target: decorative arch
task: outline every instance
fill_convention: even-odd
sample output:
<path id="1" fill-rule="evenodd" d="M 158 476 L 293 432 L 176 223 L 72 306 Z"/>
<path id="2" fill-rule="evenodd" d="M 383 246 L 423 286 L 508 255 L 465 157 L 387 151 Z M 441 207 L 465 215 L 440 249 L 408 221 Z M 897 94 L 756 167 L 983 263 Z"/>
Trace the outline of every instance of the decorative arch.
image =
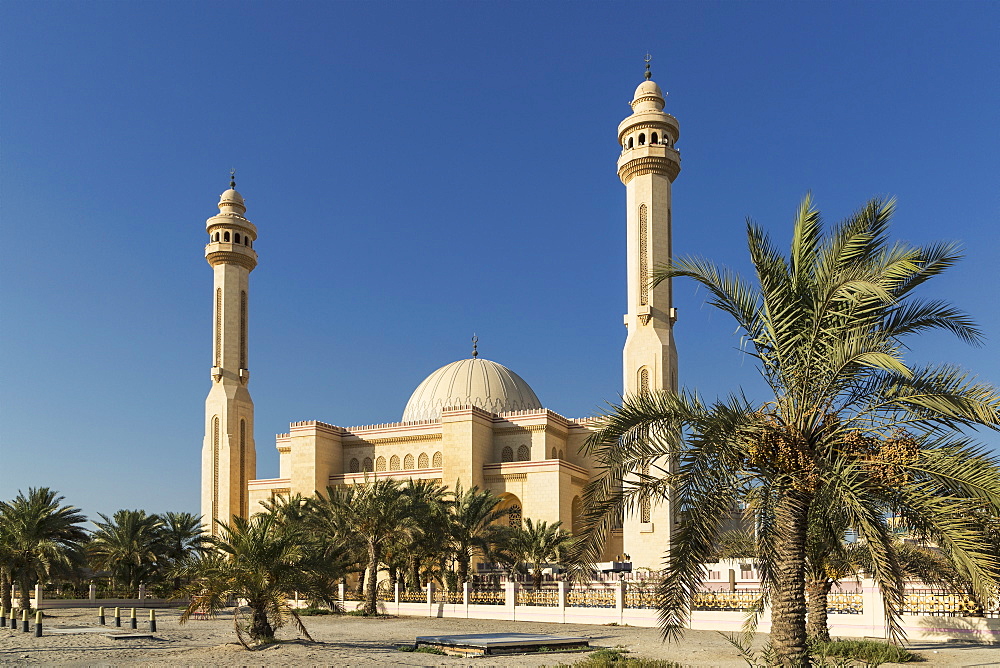
<path id="1" fill-rule="evenodd" d="M 429 468 L 429 462 L 428 455 L 422 451 L 418 457 L 418 469 L 425 469 Z"/>
<path id="2" fill-rule="evenodd" d="M 640 368 L 638 381 L 639 393 L 648 393 L 650 390 L 650 376 L 648 368 L 644 366 Z"/>
<path id="3" fill-rule="evenodd" d="M 218 509 L 219 503 L 219 463 L 220 455 L 219 451 L 220 429 L 220 421 L 219 416 L 215 415 L 213 419 L 213 473 L 212 496 L 212 515 L 211 522 L 212 526 L 211 531 L 212 535 L 216 535 L 216 527 L 215 520 L 219 515 Z"/>
<path id="4" fill-rule="evenodd" d="M 222 347 L 222 289 L 217 287 L 216 298 L 215 341 L 215 362 L 214 366 L 221 367 Z"/>
<path id="5" fill-rule="evenodd" d="M 563 449 L 560 449 L 558 453 L 558 457 L 559 459 L 563 459 L 565 458 Z"/>
<path id="6" fill-rule="evenodd" d="M 658 142 L 658 134 L 654 131 L 651 135 L 651 144 L 657 144 Z"/>
<path id="7" fill-rule="evenodd" d="M 517 461 L 526 461 L 530 460 L 530 448 L 526 445 L 522 445 L 518 447 L 517 456 Z"/>
<path id="8" fill-rule="evenodd" d="M 386 460 L 384 456 L 380 456 L 376 459 L 375 468 L 376 472 L 384 472 L 386 469 Z"/>
<path id="9" fill-rule="evenodd" d="M 356 458 L 351 458 L 349 465 L 349 473 L 358 473 L 360 470 L 360 461 Z"/>
<path id="10" fill-rule="evenodd" d="M 638 214 L 639 238 L 639 277 L 640 305 L 648 305 L 649 301 L 648 230 L 648 206 L 644 203 L 639 206 Z"/>
<path id="11" fill-rule="evenodd" d="M 239 443 L 239 461 L 240 487 L 239 500 L 240 508 L 239 512 L 240 516 L 246 516 L 247 512 L 246 502 L 247 488 L 246 465 L 246 435 L 247 431 L 245 418 L 240 420 Z"/>
<path id="12" fill-rule="evenodd" d="M 514 455 L 513 450 L 510 446 L 506 446 L 502 449 L 501 456 L 501 462 L 509 462 L 513 461 Z"/>
<path id="13" fill-rule="evenodd" d="M 499 505 L 499 509 L 508 511 L 506 518 L 506 523 L 511 527 L 522 527 L 523 507 L 521 501 L 516 495 L 510 493 L 506 493 L 501 496 Z"/>
<path id="14" fill-rule="evenodd" d="M 241 292 L 240 317 L 240 369 L 244 369 L 248 368 L 247 361 L 247 353 L 248 349 L 247 342 L 248 306 L 247 292 L 245 290 Z"/>
<path id="15" fill-rule="evenodd" d="M 640 133 L 638 137 L 638 143 L 640 146 L 645 145 L 645 141 L 646 137 L 645 133 Z"/>
<path id="16" fill-rule="evenodd" d="M 225 233 L 224 231 L 223 240 L 226 242 L 230 242 L 230 232 L 226 231 Z"/>
<path id="17" fill-rule="evenodd" d="M 648 493 L 641 494 L 639 505 L 640 509 L 640 522 L 645 523 L 649 523 L 651 520 L 651 516 L 650 499 Z M 641 469 L 642 476 L 649 476 L 649 464 L 644 464 Z"/>
<path id="18" fill-rule="evenodd" d="M 551 459 L 556 459 L 559 457 L 557 448 L 553 447 L 551 453 Z"/>
<path id="19" fill-rule="evenodd" d="M 414 458 L 412 454 L 407 454 L 404 458 L 404 462 L 403 464 L 404 470 L 412 470 L 414 467 Z"/>
<path id="20" fill-rule="evenodd" d="M 433 454 L 432 465 L 434 468 L 438 468 L 442 467 L 443 463 L 443 457 L 441 452 L 439 450 Z"/>
<path id="21" fill-rule="evenodd" d="M 371 457 L 365 457 L 363 461 L 363 472 L 371 472 L 373 469 L 373 463 Z"/>
<path id="22" fill-rule="evenodd" d="M 389 464 L 389 469 L 392 471 L 396 471 L 400 470 L 400 459 L 397 455 L 393 455 L 390 459 Z"/>
<path id="23" fill-rule="evenodd" d="M 631 149 L 634 148 L 634 141 L 632 137 L 628 138 L 627 148 Z"/>
<path id="24" fill-rule="evenodd" d="M 237 245 L 241 243 L 241 236 L 239 233 L 235 233 L 234 236 L 234 241 Z"/>

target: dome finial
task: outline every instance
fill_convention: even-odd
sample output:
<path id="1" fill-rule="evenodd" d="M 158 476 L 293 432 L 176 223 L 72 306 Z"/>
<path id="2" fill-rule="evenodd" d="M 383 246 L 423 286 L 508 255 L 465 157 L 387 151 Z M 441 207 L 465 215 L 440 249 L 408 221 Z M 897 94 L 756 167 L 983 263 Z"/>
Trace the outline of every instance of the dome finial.
<path id="1" fill-rule="evenodd" d="M 648 53 L 644 57 L 645 65 L 645 80 L 651 80 L 650 62 L 653 57 Z"/>
<path id="2" fill-rule="evenodd" d="M 472 355 L 474 359 L 478 357 L 477 345 L 478 343 L 478 338 L 474 332 L 472 339 L 473 346 Z"/>
<path id="3" fill-rule="evenodd" d="M 231 177 L 230 184 L 230 189 L 231 189 L 235 190 L 236 186 L 235 179 L 235 175 L 236 171 L 235 168 L 231 168 L 230 173 Z"/>

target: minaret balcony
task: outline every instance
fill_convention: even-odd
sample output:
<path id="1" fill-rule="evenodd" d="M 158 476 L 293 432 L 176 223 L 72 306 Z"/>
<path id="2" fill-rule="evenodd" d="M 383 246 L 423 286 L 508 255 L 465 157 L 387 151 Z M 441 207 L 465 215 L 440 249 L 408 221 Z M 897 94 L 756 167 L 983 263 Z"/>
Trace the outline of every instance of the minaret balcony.
<path id="1" fill-rule="evenodd" d="M 617 162 L 618 173 L 622 181 L 627 184 L 634 176 L 651 173 L 658 173 L 668 176 L 672 182 L 680 172 L 680 153 L 676 149 L 664 144 L 648 144 L 624 149 Z"/>
<path id="2" fill-rule="evenodd" d="M 211 242 L 205 246 L 205 255 L 209 264 L 213 266 L 218 264 L 229 263 L 238 264 L 251 270 L 257 265 L 258 259 L 256 251 L 247 246 L 230 242 Z"/>

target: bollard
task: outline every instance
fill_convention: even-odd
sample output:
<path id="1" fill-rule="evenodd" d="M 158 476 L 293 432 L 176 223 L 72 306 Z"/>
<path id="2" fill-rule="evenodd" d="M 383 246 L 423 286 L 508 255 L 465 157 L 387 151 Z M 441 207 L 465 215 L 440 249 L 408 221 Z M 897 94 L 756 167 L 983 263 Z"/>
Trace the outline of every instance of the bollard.
<path id="1" fill-rule="evenodd" d="M 24 609 L 22 612 L 22 632 L 26 633 L 29 632 L 28 609 Z"/>
<path id="2" fill-rule="evenodd" d="M 115 626 L 117 627 L 121 627 L 121 623 L 120 608 L 116 606 L 115 611 Z"/>
<path id="3" fill-rule="evenodd" d="M 7 612 L 6 608 L 0 607 L 0 627 L 6 627 L 7 619 Z"/>
<path id="4" fill-rule="evenodd" d="M 35 637 L 42 637 L 43 633 L 42 624 L 42 614 L 41 610 L 36 610 L 35 627 Z"/>
<path id="5" fill-rule="evenodd" d="M 12 606 L 10 613 L 10 627 L 13 631 L 17 629 L 17 619 L 15 611 Z"/>
<path id="6" fill-rule="evenodd" d="M 137 627 L 136 608 L 131 608 L 130 621 L 130 628 L 134 630 L 138 628 Z"/>
<path id="7" fill-rule="evenodd" d="M 104 606 L 99 606 L 99 625 L 106 626 L 105 610 Z"/>
<path id="8" fill-rule="evenodd" d="M 155 633 L 157 629 L 156 624 L 155 611 L 152 609 L 150 609 L 149 614 L 149 630 L 151 633 Z"/>

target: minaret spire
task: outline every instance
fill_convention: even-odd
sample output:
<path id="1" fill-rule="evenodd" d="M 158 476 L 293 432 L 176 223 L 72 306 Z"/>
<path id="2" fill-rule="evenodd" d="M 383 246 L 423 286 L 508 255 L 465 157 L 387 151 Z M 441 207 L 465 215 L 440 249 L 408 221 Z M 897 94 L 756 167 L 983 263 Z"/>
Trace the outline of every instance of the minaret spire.
<path id="1" fill-rule="evenodd" d="M 235 168 L 231 168 L 230 173 L 231 178 L 230 183 L 230 189 L 231 189 L 235 190 L 236 188 L 235 176 L 236 172 Z"/>
<path id="2" fill-rule="evenodd" d="M 651 80 L 651 75 L 650 64 L 652 57 L 648 52 L 644 57 L 645 63 L 645 80 Z"/>
<path id="3" fill-rule="evenodd" d="M 472 356 L 474 359 L 478 357 L 477 345 L 478 343 L 478 338 L 474 332 L 472 339 L 473 347 L 472 352 Z"/>

